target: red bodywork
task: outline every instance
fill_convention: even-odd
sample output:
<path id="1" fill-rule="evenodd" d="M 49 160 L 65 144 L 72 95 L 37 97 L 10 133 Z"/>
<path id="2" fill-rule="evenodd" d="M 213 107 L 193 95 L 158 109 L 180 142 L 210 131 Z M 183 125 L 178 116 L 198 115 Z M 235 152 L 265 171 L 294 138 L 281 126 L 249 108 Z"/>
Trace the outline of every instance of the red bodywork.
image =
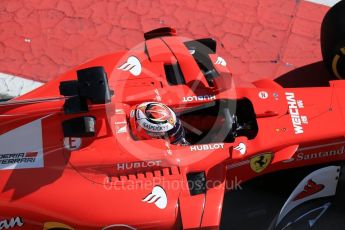
<path id="1" fill-rule="evenodd" d="M 1 164 L 8 165 L 11 159 L 24 159 L 41 163 L 29 168 L 0 168 L 0 229 L 17 225 L 22 229 L 127 229 L 165 229 L 218 228 L 221 216 L 224 192 L 235 188 L 236 182 L 243 182 L 264 174 L 286 169 L 341 160 L 345 159 L 345 124 L 344 115 L 345 81 L 330 81 L 330 87 L 308 88 L 283 88 L 271 80 L 261 80 L 250 85 L 238 85 L 224 62 L 214 53 L 207 54 L 218 74 L 210 85 L 189 49 L 183 44 L 186 40 L 169 33 L 160 38 L 155 34 L 130 51 L 117 53 L 98 58 L 76 68 L 34 91 L 0 105 L 0 142 L 5 148 L 1 147 Z M 171 145 L 163 139 L 136 140 L 128 122 L 132 107 L 145 101 L 159 101 L 171 107 L 176 113 L 221 100 L 231 100 L 235 102 L 245 98 L 254 111 L 257 128 L 255 136 L 250 138 L 240 135 L 230 141 L 197 141 L 188 146 Z M 110 103 L 96 105 L 89 103 L 89 111 L 81 114 L 66 114 L 63 109 L 65 98 L 60 95 L 59 86 L 61 82 L 76 79 L 76 70 L 102 65 L 107 73 L 110 89 L 115 92 Z M 95 136 L 78 138 L 64 137 L 62 122 L 85 114 L 96 119 Z M 222 130 L 224 121 L 206 113 L 185 116 L 185 122 L 203 132 Z M 207 187 L 206 193 L 192 195 L 187 182 L 187 174 L 205 171 Z M 164 65 L 179 65 L 185 84 L 169 84 Z M 139 60 L 141 69 L 132 62 L 126 65 L 128 58 L 133 56 Z M 161 187 L 164 192 L 154 193 L 153 188 Z M 159 207 L 160 198 L 164 205 Z"/>

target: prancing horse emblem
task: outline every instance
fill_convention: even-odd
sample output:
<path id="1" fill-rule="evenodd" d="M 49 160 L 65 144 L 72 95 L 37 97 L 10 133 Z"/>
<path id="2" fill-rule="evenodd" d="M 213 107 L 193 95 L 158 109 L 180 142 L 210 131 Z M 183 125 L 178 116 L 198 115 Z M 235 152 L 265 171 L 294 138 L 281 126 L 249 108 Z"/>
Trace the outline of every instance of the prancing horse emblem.
<path id="1" fill-rule="evenodd" d="M 263 171 L 263 170 L 267 168 L 267 167 L 270 163 L 272 159 L 272 153 L 265 153 L 254 157 L 250 160 L 250 166 L 253 171 L 257 173 L 259 173 Z"/>

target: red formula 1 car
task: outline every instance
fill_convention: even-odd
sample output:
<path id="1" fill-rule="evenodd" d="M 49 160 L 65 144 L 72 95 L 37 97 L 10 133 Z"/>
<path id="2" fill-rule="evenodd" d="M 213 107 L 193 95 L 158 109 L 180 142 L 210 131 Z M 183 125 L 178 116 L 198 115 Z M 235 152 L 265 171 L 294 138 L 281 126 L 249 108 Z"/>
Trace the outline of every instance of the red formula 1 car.
<path id="1" fill-rule="evenodd" d="M 232 78 L 225 60 L 216 54 L 216 42 L 212 39 L 189 40 L 177 36 L 172 28 L 161 28 L 145 34 L 145 42 L 127 52 L 121 52 L 98 58 L 76 68 L 30 93 L 0 104 L 0 229 L 174 229 L 219 228 L 225 191 L 235 191 L 240 184 L 262 175 L 283 170 L 322 164 L 328 165 L 310 173 L 298 184 L 274 219 L 271 229 L 285 229 L 299 220 L 291 221 L 285 219 L 295 208 L 311 201 L 335 195 L 341 169 L 341 163 L 345 158 L 345 110 L 343 98 L 345 98 L 345 81 L 331 81 L 329 86 L 305 88 L 284 88 L 272 80 L 260 80 L 248 85 L 240 85 Z M 175 123 L 180 121 L 183 132 L 183 142 L 177 142 L 166 136 L 152 137 L 140 135 L 135 122 L 142 124 L 148 129 L 165 129 L 157 125 L 170 112 Z M 332 67 L 338 77 L 342 76 L 340 64 L 344 57 L 337 52 Z M 155 122 L 151 127 L 139 116 L 155 109 L 157 114 L 149 118 Z M 326 202 L 318 210 L 324 211 L 328 207 Z M 146 110 L 142 110 L 143 102 Z"/>

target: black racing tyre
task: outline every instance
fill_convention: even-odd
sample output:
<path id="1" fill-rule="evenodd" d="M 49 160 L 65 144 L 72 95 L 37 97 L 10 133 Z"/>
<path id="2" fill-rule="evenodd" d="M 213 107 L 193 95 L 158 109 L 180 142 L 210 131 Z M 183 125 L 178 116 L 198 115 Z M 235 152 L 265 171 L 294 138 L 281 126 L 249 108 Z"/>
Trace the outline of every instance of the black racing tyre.
<path id="1" fill-rule="evenodd" d="M 329 71 L 336 77 L 340 79 L 345 79 L 345 0 L 342 0 L 330 9 L 324 18 L 322 23 L 321 30 L 321 47 L 323 58 L 324 63 Z"/>

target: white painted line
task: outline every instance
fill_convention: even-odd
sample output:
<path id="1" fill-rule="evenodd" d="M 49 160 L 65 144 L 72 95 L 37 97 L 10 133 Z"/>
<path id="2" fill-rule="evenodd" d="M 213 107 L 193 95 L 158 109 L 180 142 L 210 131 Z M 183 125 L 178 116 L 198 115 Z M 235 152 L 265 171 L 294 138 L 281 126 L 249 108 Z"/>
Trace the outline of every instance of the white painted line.
<path id="1" fill-rule="evenodd" d="M 323 5 L 331 7 L 335 5 L 337 3 L 341 1 L 342 0 L 306 0 L 304 1 L 312 2 L 314 3 Z"/>
<path id="2" fill-rule="evenodd" d="M 345 144 L 345 141 L 338 141 L 340 142 L 335 142 L 321 145 L 317 145 L 308 147 L 300 148 L 298 149 L 299 153 L 300 151 L 304 151 L 312 149 L 320 148 L 336 145 Z"/>
<path id="3" fill-rule="evenodd" d="M 0 99 L 7 99 L 17 97 L 29 92 L 43 85 L 43 83 L 35 81 L 12 75 L 3 73 L 0 73 Z"/>

